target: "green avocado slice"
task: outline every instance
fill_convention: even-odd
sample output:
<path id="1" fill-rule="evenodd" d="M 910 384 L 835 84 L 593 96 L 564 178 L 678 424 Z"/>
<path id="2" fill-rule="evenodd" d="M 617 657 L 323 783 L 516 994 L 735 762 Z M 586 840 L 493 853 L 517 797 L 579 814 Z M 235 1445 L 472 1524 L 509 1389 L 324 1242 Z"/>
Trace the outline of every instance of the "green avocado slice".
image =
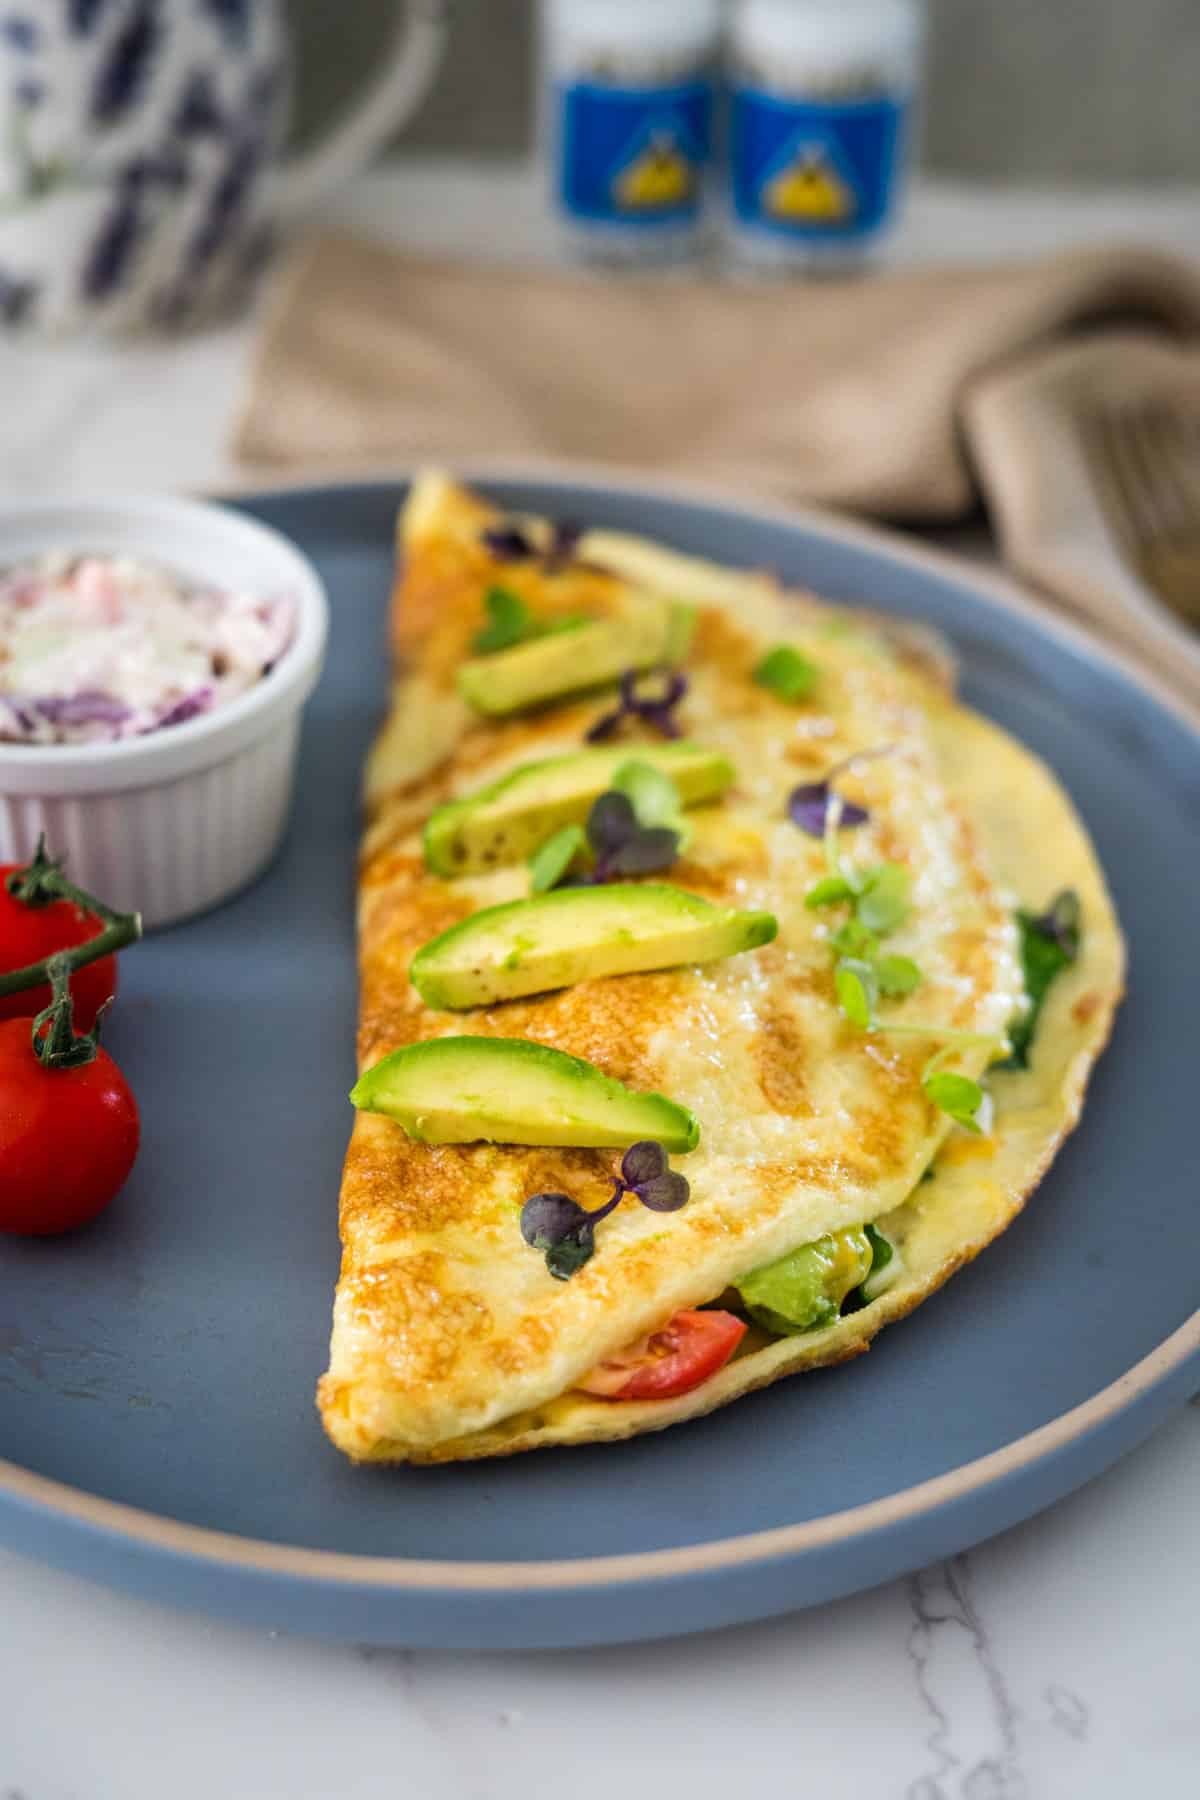
<path id="1" fill-rule="evenodd" d="M 615 681 L 627 670 L 641 671 L 678 661 L 686 648 L 694 616 L 693 609 L 679 603 L 645 600 L 621 616 L 587 623 L 570 631 L 547 635 L 494 654 L 473 658 L 460 665 L 456 676 L 460 694 L 478 711 L 490 716 L 504 716 Z"/>
<path id="2" fill-rule="evenodd" d="M 530 1040 L 457 1036 L 413 1044 L 394 1051 L 363 1073 L 349 1097 L 357 1108 L 387 1115 L 417 1141 L 436 1144 L 484 1141 L 531 1146 L 626 1147 L 653 1138 L 674 1154 L 692 1151 L 699 1142 L 700 1126 L 689 1110 L 658 1094 L 633 1091 L 587 1062 Z"/>
<path id="3" fill-rule="evenodd" d="M 837 1318 L 846 1295 L 862 1283 L 872 1269 L 873 1248 L 865 1228 L 851 1228 L 819 1238 L 754 1271 L 735 1283 L 748 1313 L 758 1324 L 779 1335 L 792 1335 L 825 1326 Z"/>
<path id="4" fill-rule="evenodd" d="M 591 979 L 719 959 L 770 942 L 777 934 L 777 920 L 769 913 L 726 909 L 671 885 L 656 883 L 616 883 L 589 887 L 565 888 L 481 910 L 428 942 L 413 959 L 409 973 L 423 1000 L 432 1007 L 455 1009 L 483 1006 Z"/>
<path id="5" fill-rule="evenodd" d="M 672 779 L 685 806 L 717 798 L 735 779 L 734 766 L 723 754 L 694 743 L 599 746 L 524 763 L 507 775 L 469 795 L 438 807 L 430 816 L 423 837 L 425 859 L 432 872 L 449 877 L 525 860 L 555 831 L 568 824 L 585 822 L 593 802 L 608 789 L 617 770 L 631 759 L 646 762 Z"/>

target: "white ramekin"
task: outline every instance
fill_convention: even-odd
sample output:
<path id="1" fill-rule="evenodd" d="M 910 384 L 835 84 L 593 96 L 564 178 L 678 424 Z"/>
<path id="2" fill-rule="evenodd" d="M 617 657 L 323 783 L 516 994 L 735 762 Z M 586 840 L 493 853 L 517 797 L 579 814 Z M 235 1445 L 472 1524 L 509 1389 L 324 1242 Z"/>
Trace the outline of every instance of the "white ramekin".
<path id="1" fill-rule="evenodd" d="M 28 860 L 42 832 L 53 855 L 64 857 L 71 878 L 120 910 L 140 910 L 147 927 L 166 925 L 218 903 L 262 872 L 279 846 L 289 813 L 302 707 L 320 673 L 328 625 L 328 608 L 323 586 L 311 564 L 287 539 L 265 526 L 215 504 L 177 498 L 11 502 L 0 507 L 0 568 L 53 549 L 149 558 L 187 577 L 231 590 L 292 596 L 298 613 L 294 638 L 271 671 L 243 695 L 187 723 L 111 744 L 33 746 L 0 744 L 0 862 Z"/>

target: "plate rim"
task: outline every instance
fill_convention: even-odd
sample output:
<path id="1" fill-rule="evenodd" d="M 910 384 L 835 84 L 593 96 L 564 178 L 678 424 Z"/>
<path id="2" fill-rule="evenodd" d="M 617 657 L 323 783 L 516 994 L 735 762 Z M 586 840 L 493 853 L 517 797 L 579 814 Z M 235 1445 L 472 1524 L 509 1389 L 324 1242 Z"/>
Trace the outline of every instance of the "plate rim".
<path id="1" fill-rule="evenodd" d="M 128 1548 L 170 1554 L 252 1575 L 294 1577 L 336 1586 L 418 1594 L 549 1593 L 727 1572 L 862 1539 L 968 1498 L 1067 1450 L 1170 1380 L 1200 1354 L 1200 1307 L 1151 1351 L 1086 1401 L 992 1452 L 882 1498 L 794 1524 L 653 1551 L 541 1561 L 480 1561 L 387 1557 L 290 1545 L 199 1526 L 90 1493 L 0 1458 L 0 1504 L 32 1509 L 46 1519 L 121 1540 Z M 822 508 L 774 503 L 708 482 L 585 463 L 472 459 L 455 469 L 466 484 L 500 482 L 639 492 L 683 504 L 736 512 L 752 520 L 809 530 L 908 566 L 957 581 L 1040 633 L 1056 637 L 1087 662 L 1122 676 L 1188 731 L 1200 752 L 1200 710 L 1124 647 L 1102 640 L 1082 623 L 1042 608 L 1017 580 L 951 551 L 911 541 L 899 532 Z M 211 490 L 213 497 L 238 503 L 411 483 L 417 465 Z"/>

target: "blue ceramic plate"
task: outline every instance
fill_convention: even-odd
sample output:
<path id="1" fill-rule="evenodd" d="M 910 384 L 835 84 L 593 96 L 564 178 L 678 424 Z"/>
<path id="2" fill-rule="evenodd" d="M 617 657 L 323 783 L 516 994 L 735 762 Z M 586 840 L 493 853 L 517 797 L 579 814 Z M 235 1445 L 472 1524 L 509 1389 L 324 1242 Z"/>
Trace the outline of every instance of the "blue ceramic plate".
<path id="1" fill-rule="evenodd" d="M 397 487 L 313 488 L 244 501 L 245 509 L 292 536 L 319 565 L 333 600 L 331 660 L 307 716 L 299 807 L 284 854 L 252 892 L 130 954 L 110 1041 L 140 1094 L 147 1136 L 135 1177 L 111 1213 L 76 1241 L 0 1244 L 0 1536 L 15 1548 L 146 1594 L 277 1627 L 412 1646 L 564 1646 L 676 1633 L 759 1617 L 857 1590 L 970 1544 L 1049 1504 L 1135 1444 L 1200 1382 L 1195 1034 L 1200 1005 L 1195 898 L 1200 889 L 1200 740 L 1137 678 L 985 576 L 854 527 L 573 479 L 492 483 L 502 502 L 638 532 L 939 626 L 962 654 L 967 698 L 1046 756 L 1073 793 L 1096 839 L 1132 945 L 1131 990 L 1078 1129 L 1025 1214 L 981 1259 L 855 1363 L 783 1383 L 699 1422 L 626 1443 L 424 1470 L 355 1470 L 326 1444 L 311 1399 L 324 1360 L 337 1259 L 336 1194 L 348 1127 L 355 1001 L 352 908 L 360 762 L 380 714 Z"/>

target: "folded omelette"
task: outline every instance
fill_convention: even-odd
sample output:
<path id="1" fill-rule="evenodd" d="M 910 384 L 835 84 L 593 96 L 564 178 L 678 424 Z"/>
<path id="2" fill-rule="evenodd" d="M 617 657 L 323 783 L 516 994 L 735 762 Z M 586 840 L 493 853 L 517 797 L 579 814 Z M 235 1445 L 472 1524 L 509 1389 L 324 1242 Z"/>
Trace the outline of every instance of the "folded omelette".
<path id="1" fill-rule="evenodd" d="M 950 665 L 937 646 L 874 615 L 784 590 L 772 575 L 729 570 L 620 534 L 508 517 L 435 472 L 416 481 L 400 519 L 390 711 L 367 768 L 367 831 L 360 868 L 360 1086 L 340 1198 L 342 1262 L 320 1412 L 329 1437 L 354 1460 L 431 1462 L 627 1436 L 693 1418 L 787 1374 L 848 1358 L 933 1292 L 1012 1221 L 1078 1117 L 1090 1068 L 1106 1040 L 1123 981 L 1123 941 L 1095 854 L 1069 800 L 1043 763 L 954 698 Z"/>

